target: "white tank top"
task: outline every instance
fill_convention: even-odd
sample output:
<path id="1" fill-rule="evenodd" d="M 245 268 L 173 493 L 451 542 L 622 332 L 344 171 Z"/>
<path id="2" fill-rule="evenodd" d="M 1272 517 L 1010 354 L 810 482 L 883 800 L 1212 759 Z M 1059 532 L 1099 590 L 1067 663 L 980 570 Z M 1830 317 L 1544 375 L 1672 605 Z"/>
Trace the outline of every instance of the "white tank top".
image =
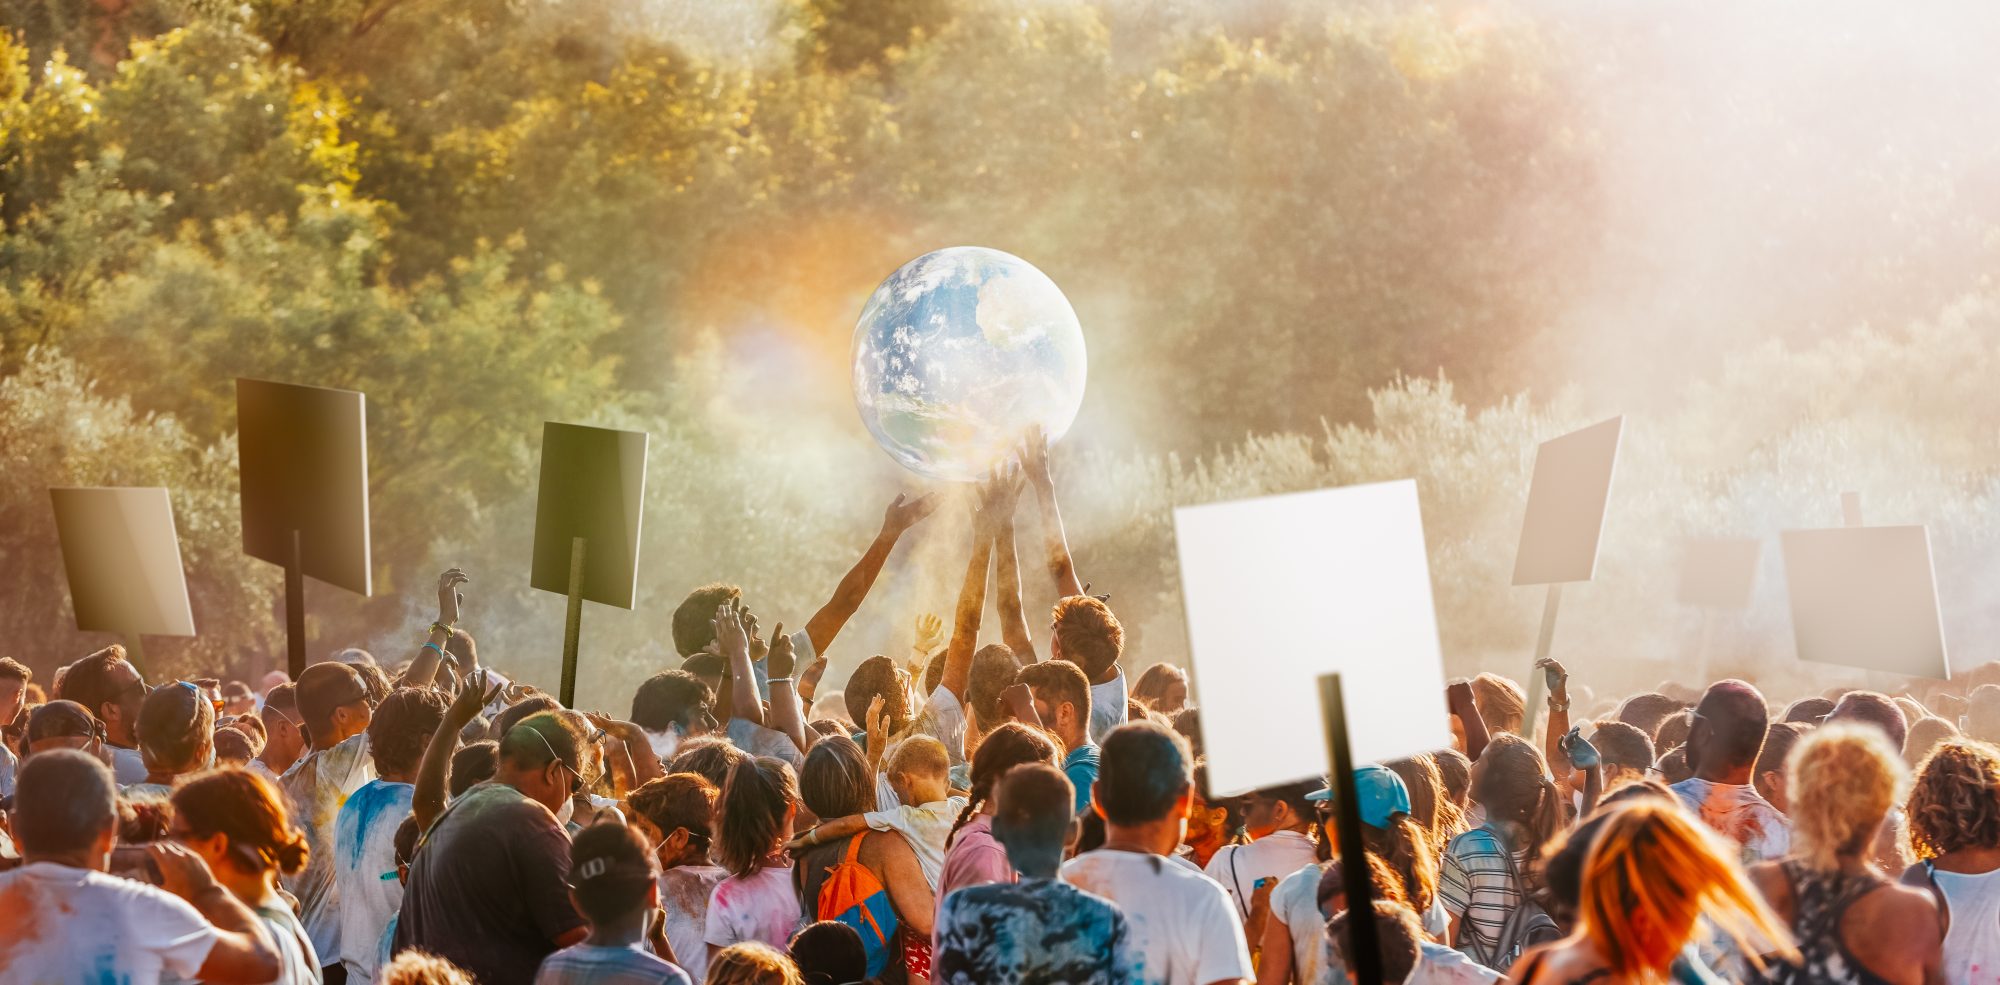
<path id="1" fill-rule="evenodd" d="M 1931 875 L 1946 901 L 1949 911 L 1949 928 L 1943 944 L 1943 962 L 1946 981 L 1956 983 L 1993 981 L 2000 977 L 2000 869 L 1981 874 L 1962 874 L 1933 869 Z"/>

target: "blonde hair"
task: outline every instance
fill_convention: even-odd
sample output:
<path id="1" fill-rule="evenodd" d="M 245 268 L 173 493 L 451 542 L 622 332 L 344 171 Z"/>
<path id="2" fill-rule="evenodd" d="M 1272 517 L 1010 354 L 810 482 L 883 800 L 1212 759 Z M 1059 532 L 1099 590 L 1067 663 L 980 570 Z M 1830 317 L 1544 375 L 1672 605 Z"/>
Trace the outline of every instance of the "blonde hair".
<path id="1" fill-rule="evenodd" d="M 890 754 L 884 771 L 891 774 L 900 773 L 916 776 L 943 777 L 949 773 L 950 765 L 947 750 L 941 741 L 927 734 L 911 734 L 897 744 Z"/>
<path id="2" fill-rule="evenodd" d="M 1907 801 L 1907 839 L 1913 856 L 1922 861 L 1961 849 L 2000 847 L 2000 749 L 1973 740 L 1954 740 L 1941 743 L 1924 762 Z"/>
<path id="3" fill-rule="evenodd" d="M 1525 716 L 1525 694 L 1518 683 L 1496 674 L 1486 672 L 1474 677 L 1470 683 L 1477 709 L 1488 730 L 1518 734 L 1522 734 Z"/>
<path id="4" fill-rule="evenodd" d="M 1787 790 L 1794 847 L 1807 864 L 1821 870 L 1837 868 L 1841 856 L 1867 856 L 1887 814 L 1900 795 L 1908 771 L 1879 729 L 1871 725 L 1834 723 L 1820 727 L 1799 740 L 1787 760 Z"/>
<path id="5" fill-rule="evenodd" d="M 718 952 L 709 964 L 704 985 L 803 985 L 803 980 L 796 966 L 786 954 L 760 942 L 751 941 L 734 944 Z"/>
<path id="6" fill-rule="evenodd" d="M 475 985 L 471 976 L 448 960 L 417 950 L 403 950 L 381 971 L 381 985 Z"/>
<path id="7" fill-rule="evenodd" d="M 1761 970 L 1761 955 L 1776 950 L 1787 958 L 1795 956 L 1786 930 L 1736 862 L 1734 848 L 1673 804 L 1643 797 L 1620 806 L 1603 822 L 1583 865 L 1578 929 L 1603 955 L 1614 980 L 1667 981 L 1667 970 L 1696 932 L 1698 919 L 1704 917 L 1734 940 Z"/>

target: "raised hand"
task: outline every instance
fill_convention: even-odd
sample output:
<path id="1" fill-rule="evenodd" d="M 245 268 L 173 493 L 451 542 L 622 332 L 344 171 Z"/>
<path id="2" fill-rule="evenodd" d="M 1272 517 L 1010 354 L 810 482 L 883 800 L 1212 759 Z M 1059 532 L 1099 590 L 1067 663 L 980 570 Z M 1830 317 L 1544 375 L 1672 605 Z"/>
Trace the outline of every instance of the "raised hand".
<path id="1" fill-rule="evenodd" d="M 1535 667 L 1545 673 L 1549 699 L 1558 703 L 1566 704 L 1568 701 L 1567 686 L 1568 673 L 1561 663 L 1552 657 L 1543 657 L 1536 662 Z"/>
<path id="2" fill-rule="evenodd" d="M 1017 458 L 1025 479 L 1040 488 L 1053 485 L 1049 458 L 1048 437 L 1045 429 L 1039 424 L 1027 429 L 1023 440 L 1017 448 Z"/>
<path id="3" fill-rule="evenodd" d="M 147 849 L 152 856 L 161 875 L 161 888 L 191 903 L 198 895 L 216 884 L 213 875 L 201 857 L 179 843 L 168 841 L 157 841 L 146 844 Z"/>
<path id="4" fill-rule="evenodd" d="M 777 623 L 769 646 L 767 668 L 771 679 L 792 678 L 795 665 L 795 654 L 792 640 L 784 631 L 784 623 Z"/>
<path id="5" fill-rule="evenodd" d="M 980 483 L 978 490 L 976 525 L 989 533 L 1012 521 L 1023 485 L 1024 470 L 1018 461 L 1011 460 L 994 466 Z"/>
<path id="6" fill-rule="evenodd" d="M 453 567 L 444 572 L 439 576 L 437 589 L 439 614 L 438 623 L 447 627 L 455 626 L 460 617 L 463 597 L 457 590 L 459 586 L 469 583 L 469 578 L 461 569 Z"/>
<path id="7" fill-rule="evenodd" d="M 939 504 L 935 495 L 925 494 L 912 499 L 900 493 L 884 512 L 883 531 L 899 535 L 934 513 Z"/>
<path id="8" fill-rule="evenodd" d="M 749 648 L 748 635 L 743 623 L 740 612 L 734 605 L 726 604 L 717 607 L 716 616 L 712 623 L 719 652 L 727 659 L 739 653 L 747 657 Z"/>
<path id="9" fill-rule="evenodd" d="M 915 641 L 912 652 L 926 657 L 944 640 L 944 625 L 942 619 L 934 613 L 922 613 L 915 620 Z"/>
<path id="10" fill-rule="evenodd" d="M 470 722 L 502 692 L 503 686 L 498 684 L 487 690 L 488 672 L 482 669 L 464 680 L 447 710 L 447 722 L 457 722 L 456 726 L 451 729 L 455 732 Z"/>

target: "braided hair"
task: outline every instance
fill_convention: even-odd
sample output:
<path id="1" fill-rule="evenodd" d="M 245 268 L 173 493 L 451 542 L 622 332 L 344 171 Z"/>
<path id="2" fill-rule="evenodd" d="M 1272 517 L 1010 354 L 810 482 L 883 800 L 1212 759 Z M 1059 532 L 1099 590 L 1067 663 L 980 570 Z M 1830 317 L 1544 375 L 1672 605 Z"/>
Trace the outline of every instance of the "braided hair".
<path id="1" fill-rule="evenodd" d="M 946 843 L 948 849 L 962 828 L 975 818 L 992 798 L 1000 779 L 1017 764 L 1040 762 L 1060 767 L 1063 754 L 1061 743 L 1046 732 L 1018 722 L 1009 722 L 999 726 L 982 738 L 972 761 L 970 795 L 966 805 L 955 822 Z"/>

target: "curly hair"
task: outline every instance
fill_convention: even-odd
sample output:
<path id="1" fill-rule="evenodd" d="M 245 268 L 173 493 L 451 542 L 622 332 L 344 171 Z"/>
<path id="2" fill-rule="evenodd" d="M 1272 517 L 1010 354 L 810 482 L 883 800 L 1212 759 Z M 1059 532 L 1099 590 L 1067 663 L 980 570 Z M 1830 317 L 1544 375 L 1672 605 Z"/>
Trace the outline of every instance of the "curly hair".
<path id="1" fill-rule="evenodd" d="M 1052 617 L 1054 642 L 1061 658 L 1076 664 L 1093 683 L 1119 661 L 1124 644 L 1124 633 L 1117 618 L 1103 601 L 1091 596 L 1071 596 L 1062 599 L 1054 607 Z"/>
<path id="2" fill-rule="evenodd" d="M 713 624 L 718 607 L 741 599 L 741 587 L 720 583 L 713 583 L 693 589 L 675 609 L 671 622 L 671 636 L 678 655 L 686 657 L 703 650 L 716 639 Z"/>
<path id="3" fill-rule="evenodd" d="M 1825 725 L 1799 740 L 1787 762 L 1787 790 L 1794 847 L 1809 865 L 1826 871 L 1837 867 L 1842 856 L 1866 856 L 1908 774 L 1899 756 L 1877 726 L 1839 723 Z"/>
<path id="4" fill-rule="evenodd" d="M 404 688 L 392 692 L 376 710 L 367 729 L 368 744 L 378 771 L 395 775 L 411 774 L 417 769 L 433 734 L 443 722 L 448 702 L 443 694 L 429 689 Z"/>
<path id="5" fill-rule="evenodd" d="M 1926 861 L 1962 849 L 2000 847 L 2000 750 L 1989 744 L 1971 740 L 1950 740 L 1938 745 L 1922 766 L 1906 804 L 1908 842 L 1915 858 Z"/>

